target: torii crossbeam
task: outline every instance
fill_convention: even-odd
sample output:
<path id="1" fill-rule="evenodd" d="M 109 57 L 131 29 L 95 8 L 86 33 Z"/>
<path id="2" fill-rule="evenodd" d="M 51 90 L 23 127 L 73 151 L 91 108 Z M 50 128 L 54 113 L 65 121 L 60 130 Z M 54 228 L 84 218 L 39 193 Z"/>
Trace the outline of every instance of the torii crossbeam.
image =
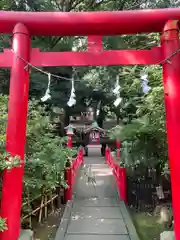
<path id="1" fill-rule="evenodd" d="M 28 98 L 29 84 L 29 70 L 26 69 L 28 63 L 38 67 L 55 66 L 94 66 L 98 65 L 102 66 L 119 65 L 139 65 L 162 64 L 163 67 L 164 91 L 168 145 L 171 172 L 172 192 L 174 215 L 176 240 L 180 240 L 180 186 L 179 182 L 180 178 L 180 149 L 179 145 L 180 141 L 180 102 L 179 98 L 180 90 L 180 51 L 179 31 L 180 9 L 154 9 L 152 10 L 126 11 L 116 12 L 80 12 L 82 13 L 48 12 L 0 12 L 0 33 L 8 34 L 13 32 L 13 39 L 12 50 L 5 49 L 3 53 L 0 53 L 0 67 L 6 67 L 11 68 L 10 91 L 8 113 L 6 151 L 14 155 L 18 155 L 24 160 L 26 136 L 26 129 Z M 0 240 L 18 240 L 20 229 L 20 217 L 22 189 L 22 180 L 24 172 L 24 165 L 18 168 L 14 168 L 10 171 L 4 171 L 2 192 L 1 213 L 2 217 L 7 218 L 8 230 L 0 234 Z M 162 32 L 161 37 L 161 46 L 148 50 L 122 50 L 104 51 L 102 47 L 102 36 L 143 33 Z M 43 36 L 89 36 L 88 50 L 83 52 L 40 52 L 39 49 L 31 49 L 30 44 L 31 40 L 31 36 Z"/>
<path id="2" fill-rule="evenodd" d="M 79 36 L 98 35 L 109 36 L 127 34 L 147 33 L 154 32 L 161 32 L 165 24 L 168 20 L 180 20 L 180 9 L 172 9 L 158 9 L 136 10 L 132 11 L 94 12 L 8 12 L 0 11 L 0 33 L 7 33 L 11 34 L 16 24 L 19 23 L 26 25 L 31 36 Z"/>

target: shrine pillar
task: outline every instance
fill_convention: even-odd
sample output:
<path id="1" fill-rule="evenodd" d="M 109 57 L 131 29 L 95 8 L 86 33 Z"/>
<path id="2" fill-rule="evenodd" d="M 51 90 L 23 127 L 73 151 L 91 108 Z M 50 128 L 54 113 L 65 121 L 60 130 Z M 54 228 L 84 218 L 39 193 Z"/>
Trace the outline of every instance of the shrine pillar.
<path id="1" fill-rule="evenodd" d="M 11 70 L 10 85 L 9 101 L 8 108 L 8 116 L 6 137 L 6 151 L 13 156 L 19 156 L 22 161 L 18 167 L 15 167 L 9 170 L 5 170 L 3 176 L 2 194 L 1 207 L 1 216 L 7 219 L 7 224 L 8 230 L 0 233 L 0 240 L 16 240 L 19 238 L 20 230 L 21 205 L 22 203 L 22 186 L 24 170 L 24 158 L 25 152 L 26 132 L 26 128 L 28 105 L 29 79 L 29 71 L 27 68 L 27 64 L 25 61 L 29 62 L 30 52 L 30 38 L 29 33 L 26 27 L 23 24 L 19 23 L 14 27 L 13 34 L 13 40 L 12 49 L 14 54 L 12 66 Z"/>
<path id="2" fill-rule="evenodd" d="M 179 51 L 180 47 L 178 21 L 172 20 L 167 22 L 165 26 L 161 37 L 162 53 L 164 61 L 163 64 L 163 74 L 164 92 L 166 119 L 167 134 L 168 146 L 169 162 L 171 178 L 172 192 L 172 201 L 173 207 L 174 221 L 175 239 L 180 240 L 180 178 L 180 55 Z"/>

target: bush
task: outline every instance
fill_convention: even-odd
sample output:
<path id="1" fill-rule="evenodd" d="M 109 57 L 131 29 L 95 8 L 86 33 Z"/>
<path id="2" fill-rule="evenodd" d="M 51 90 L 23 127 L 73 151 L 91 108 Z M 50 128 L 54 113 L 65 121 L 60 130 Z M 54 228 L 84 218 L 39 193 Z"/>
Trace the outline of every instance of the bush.
<path id="1" fill-rule="evenodd" d="M 69 161 L 74 153 L 71 149 L 68 149 L 63 146 L 65 139 L 55 135 L 53 129 L 54 131 L 54 126 L 50 120 L 49 112 L 45 111 L 45 107 L 41 106 L 39 102 L 35 100 L 31 100 L 29 103 L 28 119 L 27 128 L 26 152 L 25 161 L 25 172 L 23 182 L 24 182 L 23 203 L 27 203 L 27 197 L 29 202 L 34 199 L 38 196 L 46 193 L 55 189 L 59 186 L 65 186 L 64 175 L 64 170 L 66 166 L 67 161 Z M 9 162 L 4 160 L 9 154 L 5 152 L 5 132 L 7 116 L 7 97 L 0 95 L 0 102 L 1 113 L 0 124 L 1 125 L 0 132 L 0 152 L 1 156 L 0 161 L 0 165 L 1 171 L 5 168 L 14 166 L 19 165 L 19 157 L 14 158 L 10 165 Z M 2 226 L 4 226 L 3 224 L 5 221 L 1 219 Z M 31 210 L 30 208 L 26 209 L 27 213 Z M 2 227 L 2 231 L 4 228 Z"/>
<path id="2" fill-rule="evenodd" d="M 136 110 L 132 118 L 132 113 L 131 111 L 128 113 L 124 105 L 120 107 L 126 110 L 126 116 L 130 120 L 127 125 L 123 124 L 124 120 L 122 118 L 122 125 L 111 130 L 110 136 L 113 140 L 117 137 L 121 140 L 121 159 L 125 164 L 126 166 L 139 165 L 146 167 L 154 167 L 156 168 L 158 164 L 163 172 L 163 167 L 167 167 L 168 156 L 167 155 L 167 147 L 165 119 L 164 102 L 164 98 L 163 87 L 161 81 L 162 77 L 161 68 L 162 67 L 152 66 L 148 68 L 149 82 L 151 89 L 148 94 L 143 94 L 141 88 L 141 82 L 139 78 L 139 71 L 137 67 L 136 71 L 133 70 L 130 75 L 126 75 L 126 80 L 127 82 L 131 80 L 132 84 L 127 88 L 127 85 L 123 86 L 123 90 L 128 92 L 128 102 L 134 104 Z M 166 168 L 166 173 L 168 172 Z M 128 116 L 131 115 L 131 118 Z M 139 93 L 141 90 L 141 94 Z"/>

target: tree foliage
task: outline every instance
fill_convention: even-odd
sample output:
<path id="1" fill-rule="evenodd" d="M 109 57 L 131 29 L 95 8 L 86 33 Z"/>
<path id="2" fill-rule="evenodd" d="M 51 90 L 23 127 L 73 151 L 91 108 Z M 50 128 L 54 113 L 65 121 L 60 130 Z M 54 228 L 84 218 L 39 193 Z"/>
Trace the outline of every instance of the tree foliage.
<path id="1" fill-rule="evenodd" d="M 131 92 L 130 95 L 129 102 L 135 106 L 135 110 L 132 115 L 132 111 L 127 115 L 128 121 L 124 121 L 125 124 L 122 123 L 121 128 L 115 127 L 110 134 L 112 138 L 120 138 L 122 142 L 122 158 L 127 167 L 135 164 L 142 164 L 148 166 L 155 167 L 160 164 L 162 170 L 167 164 L 168 157 L 167 156 L 166 131 L 165 120 L 164 101 L 162 81 L 162 71 L 161 67 L 152 66 L 147 69 L 149 77 L 149 85 L 151 86 L 151 90 L 148 94 L 144 95 L 139 91 L 141 88 L 140 83 L 140 79 L 136 78 L 136 75 L 133 71 L 134 78 L 130 87 L 129 91 L 136 92 L 136 96 L 138 96 L 138 92 L 139 92 L 139 97 L 137 97 Z M 126 77 L 132 78 L 131 74 Z"/>

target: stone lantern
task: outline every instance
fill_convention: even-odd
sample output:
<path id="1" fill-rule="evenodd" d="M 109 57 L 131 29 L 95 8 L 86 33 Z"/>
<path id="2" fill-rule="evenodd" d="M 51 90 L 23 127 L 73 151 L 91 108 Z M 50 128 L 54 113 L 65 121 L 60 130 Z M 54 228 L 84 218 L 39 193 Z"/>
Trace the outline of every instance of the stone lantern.
<path id="1" fill-rule="evenodd" d="M 68 136 L 67 144 L 67 148 L 72 148 L 72 137 L 74 134 L 74 129 L 72 125 L 67 125 L 69 126 L 65 127 L 67 138 Z"/>

